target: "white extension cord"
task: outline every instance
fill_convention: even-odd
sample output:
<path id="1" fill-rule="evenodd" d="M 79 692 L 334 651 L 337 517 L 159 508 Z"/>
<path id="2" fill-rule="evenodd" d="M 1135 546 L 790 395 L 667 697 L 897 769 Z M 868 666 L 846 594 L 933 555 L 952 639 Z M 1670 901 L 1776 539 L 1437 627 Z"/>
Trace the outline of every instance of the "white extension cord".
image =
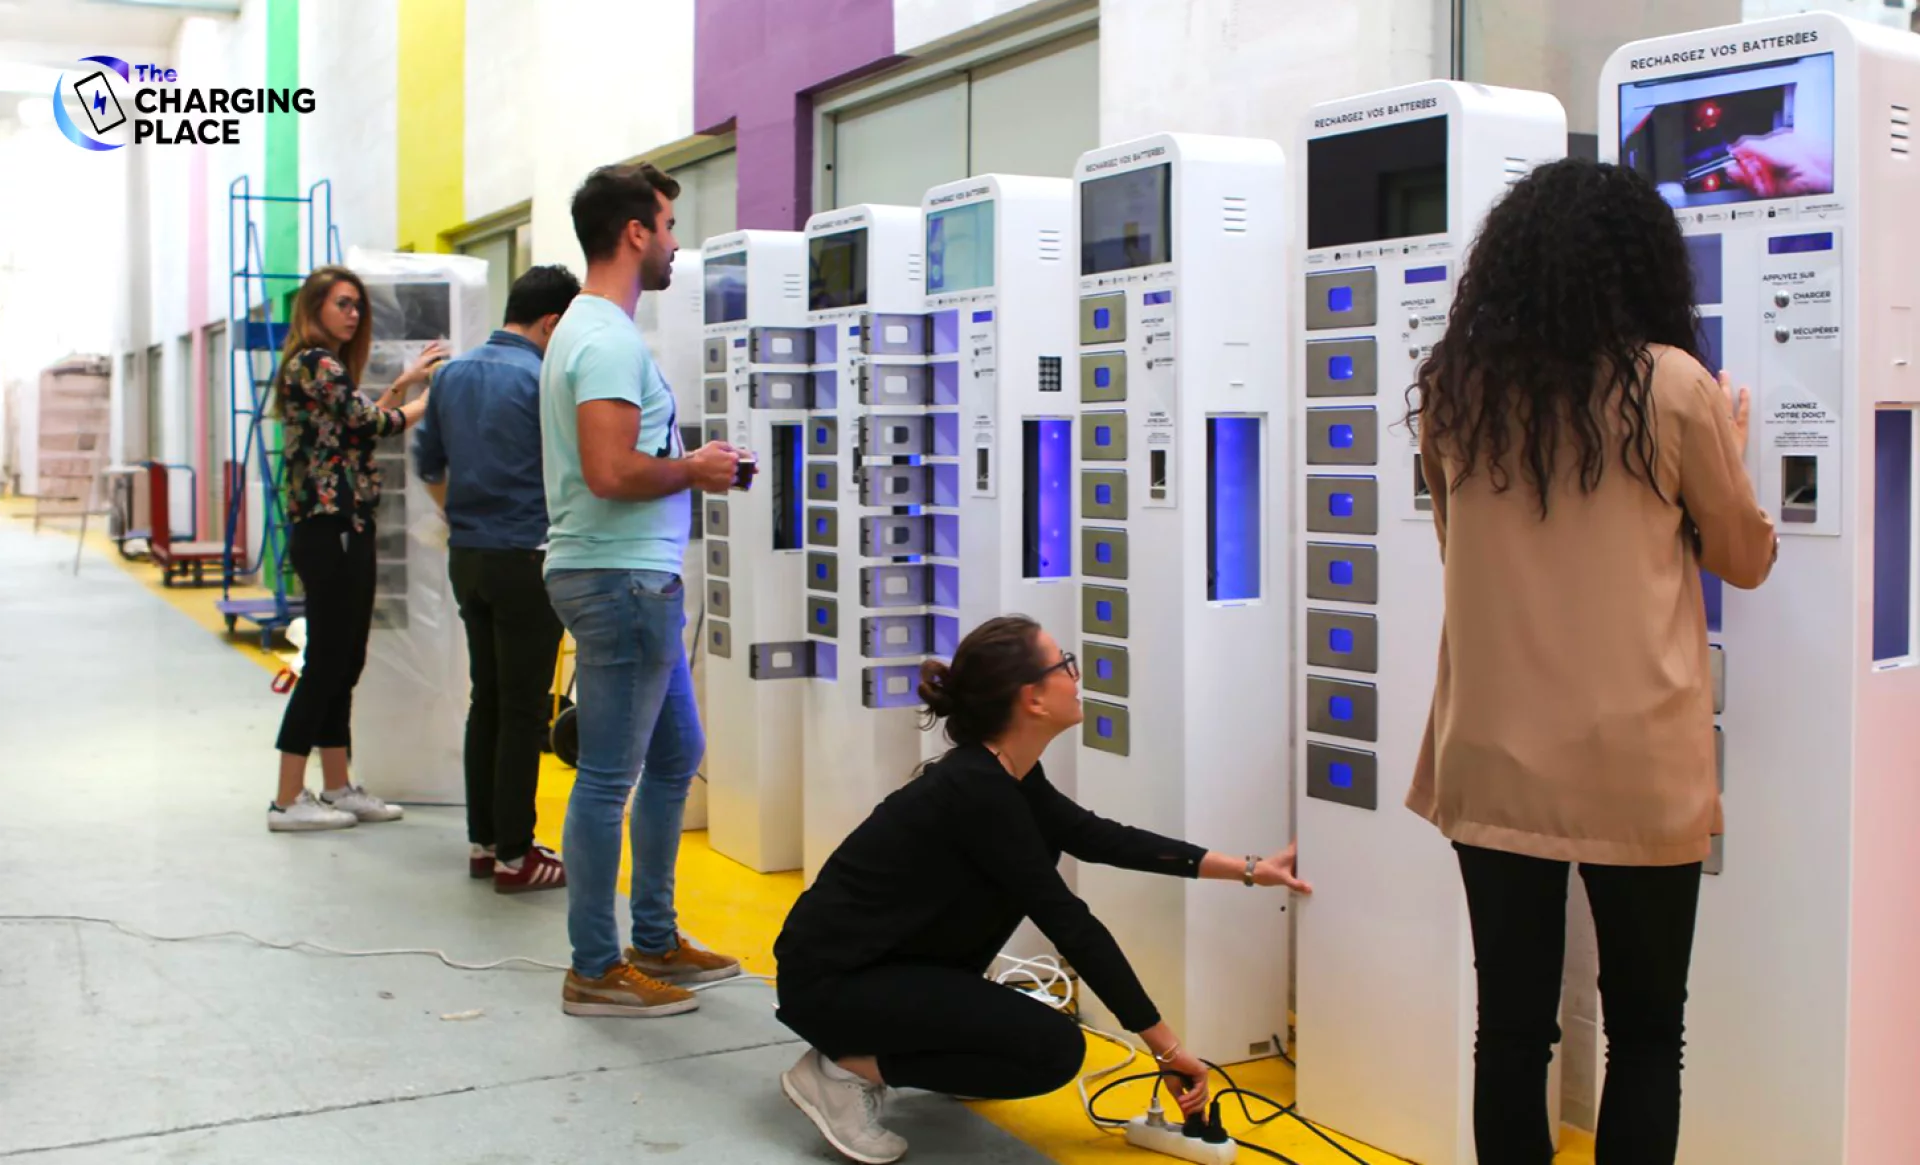
<path id="1" fill-rule="evenodd" d="M 0 923 L 83 923 L 108 927 L 135 938 L 169 944 L 209 941 L 226 938 L 238 938 L 265 948 L 282 951 L 313 953 L 345 958 L 363 958 L 409 956 L 433 957 L 451 969 L 478 972 L 508 969 L 566 972 L 570 966 L 522 956 L 512 956 L 486 963 L 471 963 L 455 960 L 441 950 L 426 948 L 398 948 L 359 950 L 337 948 L 303 939 L 281 942 L 261 938 L 244 931 L 234 930 L 179 936 L 158 935 L 118 921 L 88 916 L 56 914 L 12 915 L 0 915 Z M 745 982 L 775 982 L 772 976 L 744 973 L 733 978 L 716 982 L 687 986 L 687 990 L 697 992 Z"/>
<path id="2" fill-rule="evenodd" d="M 1203 1165 L 1231 1165 L 1237 1158 L 1238 1146 L 1231 1138 L 1217 1144 L 1187 1135 L 1180 1126 L 1166 1123 L 1164 1119 L 1156 1126 L 1150 1116 L 1133 1117 L 1127 1124 L 1125 1136 L 1127 1144 Z"/>

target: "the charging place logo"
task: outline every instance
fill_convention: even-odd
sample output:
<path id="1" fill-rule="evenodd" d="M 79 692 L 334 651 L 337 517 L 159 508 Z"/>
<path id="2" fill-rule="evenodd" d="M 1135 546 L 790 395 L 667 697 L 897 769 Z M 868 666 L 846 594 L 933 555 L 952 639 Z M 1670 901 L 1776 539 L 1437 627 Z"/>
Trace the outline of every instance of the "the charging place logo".
<path id="1" fill-rule="evenodd" d="M 83 63 L 107 66 L 84 74 L 69 87 L 63 72 L 57 81 L 51 99 L 56 123 L 61 132 L 76 145 L 92 151 L 107 151 L 121 148 L 128 143 L 102 141 L 105 135 L 125 125 L 129 119 L 109 77 L 116 73 L 123 84 L 131 84 L 131 67 L 127 62 L 111 56 L 89 56 L 80 59 Z M 69 90 L 92 131 L 91 135 L 82 128 L 67 106 Z"/>

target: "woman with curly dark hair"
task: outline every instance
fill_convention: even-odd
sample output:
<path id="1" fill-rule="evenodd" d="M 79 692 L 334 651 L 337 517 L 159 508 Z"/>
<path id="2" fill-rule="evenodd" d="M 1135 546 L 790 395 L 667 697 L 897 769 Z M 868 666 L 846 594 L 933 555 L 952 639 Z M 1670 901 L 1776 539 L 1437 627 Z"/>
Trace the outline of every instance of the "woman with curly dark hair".
<path id="1" fill-rule="evenodd" d="M 1481 1165 L 1548 1165 L 1553 1156 L 1545 1097 L 1560 997 L 1569 863 L 1578 863 L 1596 922 L 1609 1061 L 1598 1132 L 1598 1165 L 1671 1165 L 1677 1149 L 1685 998 L 1702 864 L 1721 825 L 1701 569 L 1745 589 L 1765 581 L 1777 549 L 1771 521 L 1758 505 L 1744 465 L 1750 395 L 1702 367 L 1688 251 L 1673 212 L 1644 178 L 1617 167 L 1569 159 L 1538 168 L 1490 212 L 1465 267 L 1446 328 L 1408 397 L 1444 564 L 1445 615 L 1431 717 L 1408 804 L 1439 827 L 1458 851 L 1474 938 L 1480 1009 L 1476 1051 L 1475 1132 Z"/>
<path id="2" fill-rule="evenodd" d="M 1023 918 L 1030 918 L 1171 1078 L 1182 1111 L 1199 1113 L 1207 1100 L 1206 1068 L 1162 1019 L 1113 938 L 1056 869 L 1061 856 L 1155 874 L 1310 890 L 1295 877 L 1293 846 L 1268 856 L 1229 856 L 1105 820 L 1077 805 L 1048 782 L 1039 758 L 1053 739 L 1082 721 L 1077 661 L 1035 622 L 1020 615 L 989 619 L 962 640 L 950 664 L 926 661 L 919 690 L 932 724 L 943 720 L 954 747 L 887 799 L 842 843 L 792 910 L 777 942 L 779 1018 L 811 1045 L 782 1079 L 783 1091 L 843 1156 L 866 1165 L 885 1165 L 906 1153 L 906 1141 L 880 1125 L 885 1088 L 909 1087 L 981 1099 L 1014 1099 L 1048 1093 L 1072 1081 L 1085 1059 L 1085 1040 L 1073 1020 L 1033 998 L 982 977 Z"/>

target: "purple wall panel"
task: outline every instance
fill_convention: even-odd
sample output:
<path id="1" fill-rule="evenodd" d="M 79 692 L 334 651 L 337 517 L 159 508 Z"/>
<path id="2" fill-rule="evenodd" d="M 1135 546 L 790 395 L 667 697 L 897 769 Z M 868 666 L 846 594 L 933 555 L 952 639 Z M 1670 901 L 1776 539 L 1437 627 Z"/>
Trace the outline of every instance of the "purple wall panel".
<path id="1" fill-rule="evenodd" d="M 893 0 L 696 0 L 694 124 L 698 132 L 711 132 L 733 123 L 737 139 L 739 186 L 737 215 L 740 228 L 798 229 L 811 211 L 812 131 L 809 94 L 842 79 L 885 65 L 893 59 Z"/>

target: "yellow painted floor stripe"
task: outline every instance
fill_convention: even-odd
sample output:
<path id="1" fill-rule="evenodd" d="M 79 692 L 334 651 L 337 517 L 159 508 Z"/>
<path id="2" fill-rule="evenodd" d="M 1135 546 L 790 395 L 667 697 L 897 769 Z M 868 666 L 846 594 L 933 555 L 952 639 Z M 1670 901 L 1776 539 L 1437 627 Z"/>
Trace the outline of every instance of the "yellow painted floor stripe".
<path id="1" fill-rule="evenodd" d="M 772 947 L 784 918 L 803 887 L 799 873 L 760 875 L 712 851 L 702 831 L 684 837 L 676 875 L 683 928 L 707 945 L 737 956 L 751 973 L 774 974 Z M 1076 1092 L 1071 1086 L 1049 1096 L 1023 1101 L 974 1104 L 976 1112 L 1053 1160 L 1071 1165 L 1126 1161 L 1146 1165 L 1151 1158 L 1127 1146 L 1119 1136 L 1094 1129 L 1084 1115 Z M 259 650 L 256 637 L 228 636 L 214 606 L 219 588 L 165 588 L 151 565 L 123 560 L 103 534 L 88 536 L 91 547 L 122 566 L 161 597 L 271 673 L 282 667 L 278 656 Z M 1352 1160 L 1288 1118 L 1251 1130 L 1237 1106 L 1225 1111 L 1227 1128 L 1237 1137 L 1287 1155 L 1302 1165 L 1352 1165 Z M 573 771 L 544 755 L 538 798 L 538 840 L 558 851 Z M 1286 1103 L 1293 1099 L 1293 1073 L 1282 1061 L 1271 1059 L 1228 1068 L 1241 1086 Z M 1128 1117 L 1146 1108 L 1147 1083 L 1118 1087 L 1102 1101 L 1102 1113 Z M 1592 1142 L 1586 1135 L 1569 1129 L 1556 1165 L 1593 1165 Z M 1098 1040 L 1089 1042 L 1088 1070 L 1105 1067 L 1123 1056 L 1119 1050 Z M 1369 1165 L 1403 1165 L 1399 1159 L 1344 1138 L 1337 1138 Z M 0 513 L 31 514 L 17 499 L 0 503 Z M 629 876 L 632 858 L 623 841 L 622 880 Z M 42 536 L 71 538 L 73 534 L 53 530 Z M 263 780 L 270 776 L 263 741 Z M 1259 1160 L 1254 1154 L 1242 1153 L 1243 1162 Z M 1266 1115 L 1256 1104 L 1254 1116 Z"/>

